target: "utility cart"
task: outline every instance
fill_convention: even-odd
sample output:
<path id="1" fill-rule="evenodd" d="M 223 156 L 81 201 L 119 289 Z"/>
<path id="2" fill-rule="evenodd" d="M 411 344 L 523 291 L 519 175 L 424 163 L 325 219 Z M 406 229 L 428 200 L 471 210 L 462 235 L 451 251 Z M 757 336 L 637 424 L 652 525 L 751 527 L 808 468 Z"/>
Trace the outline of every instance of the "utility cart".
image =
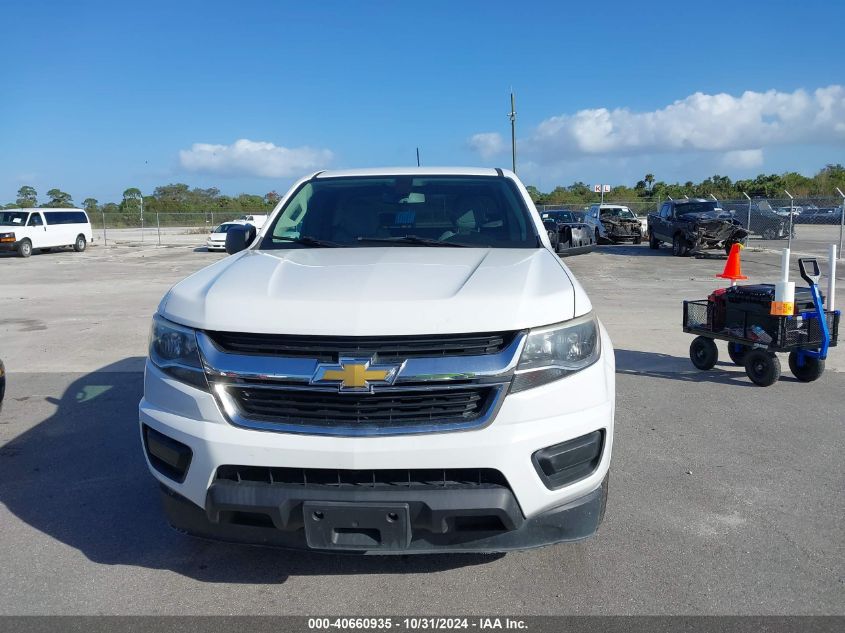
<path id="1" fill-rule="evenodd" d="M 815 258 L 802 258 L 799 262 L 801 276 L 808 284 L 808 288 L 796 288 L 795 313 L 791 316 L 777 316 L 769 314 L 774 292 L 774 285 L 735 286 L 717 290 L 706 299 L 683 301 L 683 331 L 697 336 L 690 345 L 690 359 L 695 367 L 705 371 L 713 368 L 718 360 L 718 351 L 715 340 L 727 341 L 729 358 L 737 365 L 744 366 L 747 375 L 757 385 L 770 386 L 779 379 L 782 369 L 776 353 L 789 353 L 789 368 L 797 379 L 803 382 L 813 382 L 822 375 L 829 347 L 837 346 L 840 310 L 825 311 L 823 298 L 818 288 L 819 268 Z"/>

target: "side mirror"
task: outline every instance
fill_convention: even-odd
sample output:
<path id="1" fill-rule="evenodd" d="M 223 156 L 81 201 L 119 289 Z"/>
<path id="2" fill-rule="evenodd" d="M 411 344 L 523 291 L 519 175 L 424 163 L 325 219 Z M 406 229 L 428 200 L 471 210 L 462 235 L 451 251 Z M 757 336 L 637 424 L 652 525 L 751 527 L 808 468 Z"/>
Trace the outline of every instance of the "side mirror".
<path id="1" fill-rule="evenodd" d="M 255 228 L 250 225 L 245 225 L 241 226 L 233 226 L 229 228 L 226 237 L 225 249 L 228 254 L 234 254 L 243 250 L 254 240 L 256 233 Z"/>

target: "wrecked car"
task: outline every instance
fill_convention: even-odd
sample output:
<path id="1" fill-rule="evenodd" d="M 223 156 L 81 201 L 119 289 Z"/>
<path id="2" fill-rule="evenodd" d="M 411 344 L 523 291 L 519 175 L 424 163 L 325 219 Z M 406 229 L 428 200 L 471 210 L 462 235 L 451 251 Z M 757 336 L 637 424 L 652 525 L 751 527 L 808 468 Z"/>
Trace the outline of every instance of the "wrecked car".
<path id="1" fill-rule="evenodd" d="M 743 243 L 749 233 L 737 220 L 720 208 L 716 200 L 688 199 L 685 200 L 671 200 L 663 203 L 658 213 L 648 215 L 649 246 L 653 249 L 659 248 L 661 242 L 671 244 L 674 256 L 684 256 L 707 249 L 723 249 L 728 253 L 734 243 Z"/>
<path id="2" fill-rule="evenodd" d="M 567 256 L 585 253 L 593 250 L 597 243 L 592 226 L 580 220 L 572 211 L 566 210 L 554 210 L 541 212 L 541 218 L 548 234 L 552 248 L 561 256 Z"/>
<path id="3" fill-rule="evenodd" d="M 609 243 L 631 242 L 635 244 L 640 244 L 643 237 L 643 230 L 639 219 L 628 207 L 614 204 L 592 205 L 587 215 L 595 220 L 598 224 L 596 232 L 597 241 Z"/>

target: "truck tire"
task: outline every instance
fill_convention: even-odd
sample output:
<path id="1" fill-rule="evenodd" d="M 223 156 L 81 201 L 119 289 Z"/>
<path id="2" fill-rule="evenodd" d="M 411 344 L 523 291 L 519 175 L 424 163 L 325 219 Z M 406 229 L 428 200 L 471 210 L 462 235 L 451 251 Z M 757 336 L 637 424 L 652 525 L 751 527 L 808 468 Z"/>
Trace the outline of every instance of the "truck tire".
<path id="1" fill-rule="evenodd" d="M 86 249 L 87 243 L 85 236 L 81 234 L 77 236 L 77 237 L 73 247 L 76 252 L 82 252 Z"/>
<path id="2" fill-rule="evenodd" d="M 766 387 L 771 385 L 779 380 L 781 373 L 781 367 L 779 359 L 774 353 L 759 349 L 752 349 L 747 354 L 745 358 L 745 369 L 747 375 L 756 385 Z"/>
<path id="3" fill-rule="evenodd" d="M 660 243 L 653 235 L 649 234 L 649 247 L 654 250 L 655 250 L 659 249 Z"/>
<path id="4" fill-rule="evenodd" d="M 29 239 L 24 239 L 17 245 L 17 252 L 20 257 L 27 258 L 31 256 L 33 250 L 31 242 Z"/>
<path id="5" fill-rule="evenodd" d="M 688 254 L 689 248 L 686 239 L 680 234 L 676 234 L 673 238 L 673 243 L 672 247 L 673 251 L 673 255 L 679 257 L 683 257 Z"/>
<path id="6" fill-rule="evenodd" d="M 715 365 L 718 359 L 718 350 L 716 344 L 712 339 L 703 336 L 699 336 L 692 340 L 689 353 L 691 361 L 696 368 L 700 370 L 705 371 L 712 369 Z"/>
<path id="7" fill-rule="evenodd" d="M 794 350 L 789 354 L 788 361 L 791 373 L 801 382 L 811 382 L 816 380 L 823 374 L 825 367 L 825 361 L 815 358 L 805 356 L 803 366 L 798 366 L 798 352 Z"/>
<path id="8" fill-rule="evenodd" d="M 633 239 L 633 243 L 634 245 L 638 245 L 641 244 L 642 241 L 642 237 L 640 236 L 641 237 L 636 237 Z"/>

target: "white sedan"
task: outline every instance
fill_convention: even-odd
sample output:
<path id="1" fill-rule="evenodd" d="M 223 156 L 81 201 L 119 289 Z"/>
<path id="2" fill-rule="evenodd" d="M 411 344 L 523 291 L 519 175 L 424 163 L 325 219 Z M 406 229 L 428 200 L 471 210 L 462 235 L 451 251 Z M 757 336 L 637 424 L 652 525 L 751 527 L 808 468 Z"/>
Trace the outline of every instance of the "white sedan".
<path id="1" fill-rule="evenodd" d="M 206 246 L 209 251 L 221 251 L 225 250 L 226 236 L 229 229 L 234 226 L 244 226 L 245 223 L 241 221 L 235 221 L 233 222 L 225 222 L 214 228 L 209 235 L 206 241 Z"/>

